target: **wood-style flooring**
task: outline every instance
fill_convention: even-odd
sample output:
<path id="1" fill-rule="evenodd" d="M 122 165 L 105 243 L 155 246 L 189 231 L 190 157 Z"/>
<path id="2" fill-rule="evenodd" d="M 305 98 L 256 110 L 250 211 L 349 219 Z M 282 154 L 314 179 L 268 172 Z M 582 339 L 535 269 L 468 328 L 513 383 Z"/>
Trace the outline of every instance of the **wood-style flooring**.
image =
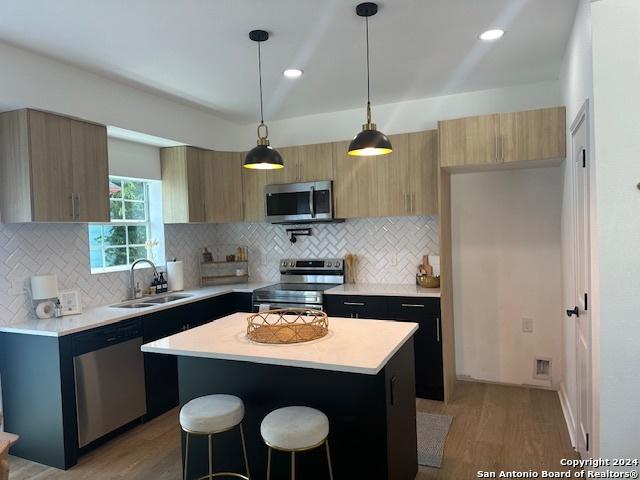
<path id="1" fill-rule="evenodd" d="M 454 419 L 447 440 L 442 469 L 420 467 L 417 480 L 443 479 L 461 480 L 475 478 L 478 470 L 492 471 L 507 470 L 567 470 L 560 467 L 559 462 L 561 458 L 578 458 L 570 443 L 557 393 L 552 391 L 469 382 L 458 382 L 454 399 L 448 406 L 436 401 L 417 400 L 418 411 L 453 415 Z M 10 456 L 10 480 L 113 480 L 117 479 L 138 480 L 181 480 L 180 463 L 180 439 L 176 409 L 146 424 L 129 431 L 81 458 L 78 465 L 67 471 L 62 471 Z"/>

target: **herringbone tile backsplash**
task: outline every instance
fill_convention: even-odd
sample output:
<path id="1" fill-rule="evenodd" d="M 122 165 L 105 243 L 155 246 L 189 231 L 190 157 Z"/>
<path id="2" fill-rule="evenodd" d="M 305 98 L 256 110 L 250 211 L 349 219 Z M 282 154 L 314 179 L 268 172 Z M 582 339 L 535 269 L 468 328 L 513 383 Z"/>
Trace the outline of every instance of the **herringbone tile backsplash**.
<path id="1" fill-rule="evenodd" d="M 316 224 L 311 226 L 313 233 L 311 237 L 299 237 L 297 243 L 291 243 L 286 232 L 286 226 L 257 223 L 222 224 L 217 226 L 217 242 L 221 244 L 240 244 L 249 246 L 249 274 L 257 280 L 279 280 L 279 263 L 280 258 L 342 257 L 347 253 L 357 254 L 359 258 L 355 280 L 365 283 L 413 283 L 417 265 L 425 254 L 438 255 L 439 225 L 437 216 L 425 217 L 387 217 L 351 220 L 336 224 Z"/>
<path id="2" fill-rule="evenodd" d="M 245 223 L 214 225 L 166 225 L 165 230 L 166 259 L 176 257 L 185 261 L 185 287 L 197 287 L 199 274 L 198 259 L 203 247 L 221 244 L 240 244 L 249 246 L 250 272 L 253 279 L 278 281 L 279 277 L 278 262 L 282 257 L 342 257 L 346 253 L 356 253 L 360 259 L 357 274 L 357 281 L 373 283 L 410 283 L 423 254 L 438 254 L 438 217 L 395 217 L 352 220 L 339 224 L 318 224 L 312 226 L 313 236 L 299 238 L 297 243 L 291 244 L 286 233 L 286 227 L 261 223 Z M 90 274 L 87 225 L 81 224 L 0 224 L 0 324 L 18 323 L 34 315 L 25 291 L 29 278 L 34 275 L 54 273 L 58 275 L 60 289 L 79 289 L 84 308 L 118 302 L 127 296 L 128 272 Z"/>

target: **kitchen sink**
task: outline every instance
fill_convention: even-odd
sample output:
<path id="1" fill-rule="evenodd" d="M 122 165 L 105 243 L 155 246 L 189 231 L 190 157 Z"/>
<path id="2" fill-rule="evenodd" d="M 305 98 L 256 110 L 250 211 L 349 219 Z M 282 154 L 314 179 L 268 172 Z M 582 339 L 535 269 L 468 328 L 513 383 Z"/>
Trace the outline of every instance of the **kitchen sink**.
<path id="1" fill-rule="evenodd" d="M 113 305 L 111 305 L 111 307 L 116 308 L 131 308 L 129 309 L 145 308 L 157 306 L 157 304 L 153 303 L 147 303 L 137 302 L 135 303 L 125 303 Z"/>
<path id="2" fill-rule="evenodd" d="M 153 297 L 141 299 L 140 301 L 134 302 L 124 302 L 119 304 L 111 305 L 112 308 L 147 308 L 169 303 L 191 297 L 193 295 L 181 294 L 170 294 L 165 296 L 157 297 Z"/>
<path id="3" fill-rule="evenodd" d="M 172 294 L 161 297 L 145 300 L 145 303 L 160 304 L 164 304 L 192 297 L 191 295 L 181 294 Z"/>

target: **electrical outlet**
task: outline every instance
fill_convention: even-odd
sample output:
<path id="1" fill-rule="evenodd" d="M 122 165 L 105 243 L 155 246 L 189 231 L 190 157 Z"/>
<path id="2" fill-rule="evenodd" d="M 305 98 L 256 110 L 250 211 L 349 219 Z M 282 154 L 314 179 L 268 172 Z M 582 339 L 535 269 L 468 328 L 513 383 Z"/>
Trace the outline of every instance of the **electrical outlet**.
<path id="1" fill-rule="evenodd" d="M 533 333 L 534 329 L 534 325 L 533 318 L 528 318 L 524 317 L 523 319 L 522 317 L 522 332 L 527 333 Z"/>

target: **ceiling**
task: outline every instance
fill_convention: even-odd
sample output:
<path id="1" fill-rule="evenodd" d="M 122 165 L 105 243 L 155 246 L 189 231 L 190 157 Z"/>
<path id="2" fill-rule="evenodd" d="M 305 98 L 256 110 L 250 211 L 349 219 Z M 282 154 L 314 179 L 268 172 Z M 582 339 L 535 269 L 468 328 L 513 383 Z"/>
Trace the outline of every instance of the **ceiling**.
<path id="1" fill-rule="evenodd" d="M 272 36 L 262 49 L 266 120 L 363 107 L 365 103 L 364 21 L 353 13 L 356 2 L 341 0 L 87 0 L 0 0 L 0 39 L 172 98 L 211 110 L 222 117 L 240 123 L 252 123 L 257 117 L 257 46 L 247 38 L 249 29 L 266 28 Z M 578 0 L 383 0 L 378 15 L 370 20 L 372 100 L 375 104 L 557 79 Z M 502 40 L 487 44 L 478 39 L 479 33 L 492 27 L 507 30 Z M 305 70 L 301 80 L 284 79 L 281 72 L 291 66 Z"/>

